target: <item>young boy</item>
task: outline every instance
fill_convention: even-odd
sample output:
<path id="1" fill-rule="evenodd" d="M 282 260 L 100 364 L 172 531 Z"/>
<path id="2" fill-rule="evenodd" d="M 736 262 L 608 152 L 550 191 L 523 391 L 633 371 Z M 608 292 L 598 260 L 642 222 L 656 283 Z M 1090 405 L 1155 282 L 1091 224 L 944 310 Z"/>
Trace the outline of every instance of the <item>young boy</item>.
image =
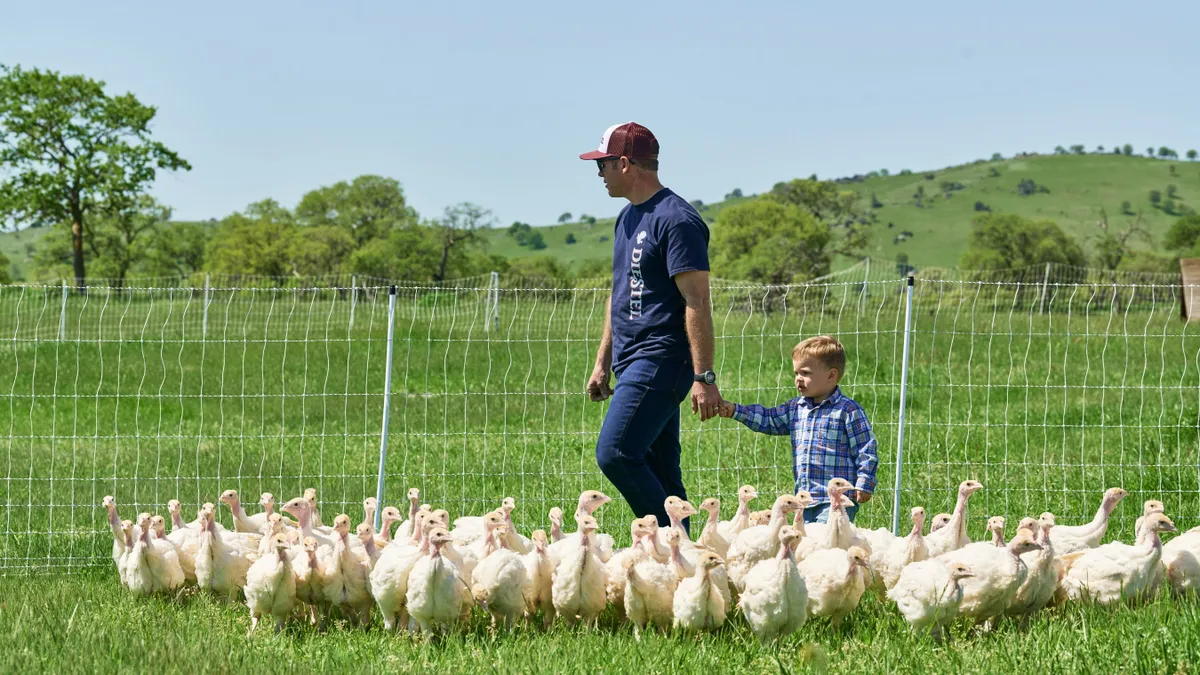
<path id="1" fill-rule="evenodd" d="M 847 493 L 855 503 L 846 510 L 852 522 L 860 504 L 869 501 L 876 484 L 877 444 L 864 410 L 858 403 L 843 394 L 837 386 L 846 369 L 845 351 L 837 340 L 828 336 L 817 336 L 801 341 L 792 350 L 796 389 L 801 395 L 771 409 L 758 404 L 742 405 L 726 401 L 722 404 L 720 416 L 735 419 L 754 431 L 774 435 L 790 435 L 793 447 L 793 468 L 796 490 L 809 490 L 815 502 L 804 511 L 804 522 L 827 522 L 831 504 L 825 487 L 833 477 L 842 477 L 855 485 L 855 490 Z"/>

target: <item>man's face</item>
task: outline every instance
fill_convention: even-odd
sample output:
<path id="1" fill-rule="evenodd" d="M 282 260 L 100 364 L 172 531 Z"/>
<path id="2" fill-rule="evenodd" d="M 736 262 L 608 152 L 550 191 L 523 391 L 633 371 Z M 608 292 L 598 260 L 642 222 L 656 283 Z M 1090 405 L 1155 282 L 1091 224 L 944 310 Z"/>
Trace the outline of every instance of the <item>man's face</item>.
<path id="1" fill-rule="evenodd" d="M 607 190 L 610 197 L 619 198 L 626 196 L 628 183 L 627 172 L 622 169 L 622 162 L 620 158 L 607 158 L 597 160 L 598 174 L 604 181 Z"/>

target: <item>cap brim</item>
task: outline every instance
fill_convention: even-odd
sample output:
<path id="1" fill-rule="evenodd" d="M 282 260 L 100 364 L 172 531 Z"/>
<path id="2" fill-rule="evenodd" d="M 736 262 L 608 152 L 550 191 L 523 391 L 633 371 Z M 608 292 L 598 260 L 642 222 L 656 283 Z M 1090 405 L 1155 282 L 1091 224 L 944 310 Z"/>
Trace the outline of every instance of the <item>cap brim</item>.
<path id="1" fill-rule="evenodd" d="M 594 150 L 580 155 L 580 159 L 585 160 L 594 160 L 610 158 L 614 158 L 617 156 L 598 150 Z"/>

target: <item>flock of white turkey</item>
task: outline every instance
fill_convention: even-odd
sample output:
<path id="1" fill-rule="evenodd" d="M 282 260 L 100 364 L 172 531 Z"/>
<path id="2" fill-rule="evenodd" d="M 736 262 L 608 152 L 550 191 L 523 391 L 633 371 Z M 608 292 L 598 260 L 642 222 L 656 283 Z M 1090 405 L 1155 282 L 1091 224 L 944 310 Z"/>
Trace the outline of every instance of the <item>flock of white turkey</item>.
<path id="1" fill-rule="evenodd" d="M 939 641 L 948 625 L 961 617 L 987 630 L 1005 615 L 1024 623 L 1039 609 L 1073 599 L 1106 604 L 1143 601 L 1155 594 L 1164 577 L 1177 594 L 1200 588 L 1200 526 L 1162 544 L 1159 534 L 1176 530 L 1158 500 L 1147 500 L 1134 528 L 1135 543 L 1101 543 L 1111 513 L 1127 493 L 1119 487 L 1107 490 L 1093 521 L 1079 526 L 1056 525 L 1053 513 L 1022 519 L 1012 539 L 1004 541 L 1005 518 L 989 518 L 990 541 L 971 543 L 966 531 L 968 499 L 983 486 L 972 479 L 959 485 L 954 513 L 937 515 L 924 535 L 925 509 L 912 508 L 912 531 L 905 537 L 855 527 L 846 515 L 848 481 L 835 478 L 827 485 L 833 506 L 828 524 L 804 524 L 800 514 L 812 500 L 807 492 L 776 497 L 771 510 L 751 512 L 749 505 L 758 495 L 751 485 L 739 488 L 739 504 L 732 520 L 719 520 L 720 501 L 712 497 L 699 504 L 708 517 L 696 542 L 690 540 L 681 521 L 699 512 L 687 500 L 667 498 L 668 527 L 662 529 L 653 514 L 631 522 L 632 546 L 616 550 L 612 536 L 598 532 L 594 512 L 611 498 L 594 489 L 581 493 L 574 515 L 576 532 L 563 532 L 563 512 L 556 507 L 549 511 L 550 528 L 522 536 L 512 522 L 515 500 L 506 497 L 495 512 L 450 521 L 448 511 L 421 504 L 418 490 L 410 489 L 407 519 L 393 506 L 382 509 L 380 532 L 374 530 L 376 499 L 364 500 L 365 519 L 351 536 L 351 519 L 343 513 L 323 526 L 312 489 L 286 503 L 277 514 L 271 493 L 262 494 L 260 514 L 246 515 L 233 489 L 219 497 L 233 511 L 233 531 L 216 522 L 214 504 L 204 504 L 194 521 L 184 522 L 178 500 L 169 501 L 170 533 L 163 517 L 142 513 L 135 522 L 119 519 L 113 497 L 104 498 L 114 539 L 112 555 L 122 583 L 137 595 L 169 593 L 191 584 L 232 600 L 242 595 L 250 611 L 252 632 L 263 617 L 274 618 L 276 632 L 294 615 L 323 627 L 331 610 L 364 627 L 377 606 L 386 628 L 429 634 L 444 631 L 467 619 L 476 604 L 505 628 L 540 611 L 547 627 L 557 618 L 594 625 L 609 604 L 633 625 L 636 637 L 648 626 L 705 632 L 722 627 L 736 605 L 758 638 L 767 641 L 787 636 L 812 617 L 828 617 L 835 627 L 854 610 L 868 587 L 887 595 L 915 631 L 928 631 Z"/>

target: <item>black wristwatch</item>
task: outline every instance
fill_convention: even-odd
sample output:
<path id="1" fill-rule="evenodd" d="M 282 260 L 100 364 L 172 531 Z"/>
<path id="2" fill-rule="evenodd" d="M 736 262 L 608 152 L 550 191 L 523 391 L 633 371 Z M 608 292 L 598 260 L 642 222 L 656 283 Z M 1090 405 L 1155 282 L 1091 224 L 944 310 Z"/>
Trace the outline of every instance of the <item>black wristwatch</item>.
<path id="1" fill-rule="evenodd" d="M 716 375 L 714 371 L 710 370 L 698 374 L 694 374 L 693 382 L 701 382 L 711 386 L 716 383 Z"/>

